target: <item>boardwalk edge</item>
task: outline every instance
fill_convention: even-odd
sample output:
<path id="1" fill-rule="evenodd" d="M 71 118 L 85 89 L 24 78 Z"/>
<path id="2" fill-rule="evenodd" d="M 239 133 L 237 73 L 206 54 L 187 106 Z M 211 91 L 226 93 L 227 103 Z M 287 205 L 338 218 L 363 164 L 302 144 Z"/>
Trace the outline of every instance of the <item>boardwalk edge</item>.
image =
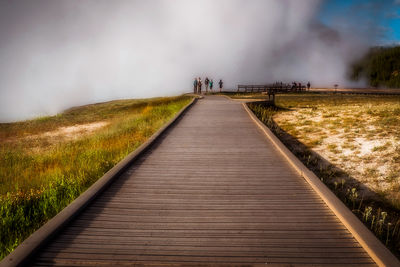
<path id="1" fill-rule="evenodd" d="M 155 133 L 145 142 L 134 151 L 132 152 L 100 178 L 91 186 L 77 198 L 51 219 L 45 224 L 33 233 L 25 240 L 13 251 L 0 262 L 0 266 L 3 267 L 22 266 L 28 262 L 31 256 L 50 240 L 54 236 L 69 222 L 74 218 L 91 202 L 101 193 L 140 156 L 150 148 L 159 137 L 175 123 L 178 119 L 182 117 L 187 110 L 197 101 L 197 98 L 193 98 L 187 105 L 180 110 L 177 114 Z"/>
<path id="2" fill-rule="evenodd" d="M 370 256 L 379 266 L 400 266 L 400 262 L 381 242 L 336 196 L 315 174 L 308 169 L 272 132 L 264 123 L 260 121 L 247 105 L 246 103 L 242 103 L 243 106 L 252 120 L 262 131 L 284 157 L 294 168 L 310 185 L 313 189 L 322 199 L 344 225 Z"/>

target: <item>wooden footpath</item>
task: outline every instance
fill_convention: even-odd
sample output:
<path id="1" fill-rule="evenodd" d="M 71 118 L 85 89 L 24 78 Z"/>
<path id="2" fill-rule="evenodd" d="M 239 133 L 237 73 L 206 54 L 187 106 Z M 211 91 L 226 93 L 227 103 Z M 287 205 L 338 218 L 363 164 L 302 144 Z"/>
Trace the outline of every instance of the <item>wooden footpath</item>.
<path id="1" fill-rule="evenodd" d="M 310 186 L 283 157 L 252 121 L 240 103 L 216 96 L 207 96 L 196 103 L 172 128 L 168 129 L 144 155 L 130 167 L 47 245 L 39 251 L 31 262 L 33 266 L 109 266 L 138 264 L 151 265 L 203 265 L 213 264 L 240 265 L 244 264 L 323 265 L 348 266 L 352 265 L 375 266 L 375 263 L 339 220 Z"/>

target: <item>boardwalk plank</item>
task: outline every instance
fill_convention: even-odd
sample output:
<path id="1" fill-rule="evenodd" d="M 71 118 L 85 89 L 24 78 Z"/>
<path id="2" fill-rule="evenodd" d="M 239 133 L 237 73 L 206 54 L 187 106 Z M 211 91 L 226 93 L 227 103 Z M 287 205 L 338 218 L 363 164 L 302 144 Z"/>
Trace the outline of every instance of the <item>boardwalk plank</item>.
<path id="1" fill-rule="evenodd" d="M 105 249 L 123 251 L 130 251 L 131 254 L 133 249 L 135 253 L 139 253 L 144 250 L 166 251 L 180 251 L 188 254 L 193 253 L 197 253 L 205 251 L 217 252 L 222 251 L 240 253 L 249 253 L 247 252 L 260 253 L 303 253 L 309 255 L 315 255 L 323 253 L 341 254 L 345 257 L 351 255 L 353 257 L 356 255 L 367 255 L 365 254 L 360 254 L 359 247 L 299 247 L 257 246 L 252 246 L 244 247 L 231 245 L 223 246 L 191 246 L 185 245 L 184 250 L 178 245 L 161 245 L 153 246 L 150 248 L 144 247 L 143 244 L 130 245 L 129 249 L 122 248 L 116 244 L 108 244 L 88 243 L 74 244 L 74 246 L 66 247 L 61 243 L 55 243 L 48 247 L 48 251 L 58 252 L 60 249 L 71 252 L 75 250 L 85 251 L 86 249 L 90 250 Z"/>
<path id="2" fill-rule="evenodd" d="M 309 252 L 301 251 L 297 252 L 287 251 L 269 251 L 264 249 L 248 251 L 232 250 L 224 248 L 210 250 L 204 247 L 200 249 L 196 247 L 182 251 L 179 249 L 173 249 L 166 247 L 156 249 L 158 252 L 167 255 L 197 256 L 205 256 L 234 257 L 243 254 L 254 257 L 263 257 L 267 255 L 267 257 L 300 257 L 309 258 L 313 257 L 344 258 L 352 258 L 357 257 L 361 258 L 359 252 L 337 252 L 321 251 L 315 254 L 315 251 Z M 113 249 L 109 247 L 82 247 L 80 248 L 67 248 L 63 250 L 63 253 L 76 254 L 105 254 L 126 255 L 132 255 L 131 249 Z M 148 249 L 141 247 L 139 247 L 134 250 L 139 255 L 153 254 L 154 253 L 153 249 Z M 48 252 L 54 254 L 58 253 L 58 248 L 49 248 Z M 362 258 L 369 258 L 368 254 L 364 253 Z"/>
<path id="3" fill-rule="evenodd" d="M 232 255 L 224 256 L 196 256 L 174 255 L 160 255 L 155 252 L 153 254 L 143 255 L 124 255 L 112 253 L 106 254 L 93 254 L 61 253 L 52 253 L 48 252 L 43 255 L 42 259 L 47 259 L 50 261 L 54 261 L 54 259 L 79 260 L 88 260 L 99 261 L 104 260 L 110 264 L 114 262 L 114 260 L 123 260 L 132 262 L 141 261 L 152 261 L 157 260 L 161 262 L 190 262 L 207 263 L 211 262 L 218 263 L 246 263 L 250 262 L 257 263 L 289 263 L 294 262 L 312 264 L 318 264 L 331 263 L 332 261 L 343 264 L 354 263 L 361 264 L 366 263 L 370 264 L 372 262 L 370 258 L 356 257 L 347 258 L 323 256 L 325 257 L 290 257 L 282 255 L 284 257 L 268 257 L 267 255 L 263 256 L 236 256 Z"/>

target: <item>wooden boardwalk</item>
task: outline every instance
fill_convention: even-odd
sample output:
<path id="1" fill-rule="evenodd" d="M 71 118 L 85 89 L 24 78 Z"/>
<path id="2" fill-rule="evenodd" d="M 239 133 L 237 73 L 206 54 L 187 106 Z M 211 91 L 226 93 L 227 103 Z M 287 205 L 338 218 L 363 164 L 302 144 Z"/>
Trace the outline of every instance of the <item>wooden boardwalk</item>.
<path id="1" fill-rule="evenodd" d="M 77 266 L 88 265 L 97 266 L 130 265 L 134 263 L 159 265 L 172 264 L 196 265 L 203 264 L 226 264 L 230 265 L 275 263 L 280 264 L 333 264 L 337 266 L 362 265 L 375 265 L 369 256 L 321 199 L 284 159 L 251 120 L 240 103 L 216 96 L 199 100 L 176 125 L 169 129 L 143 157 L 131 167 L 45 247 L 38 253 L 32 264 L 36 266 L 57 265 Z"/>

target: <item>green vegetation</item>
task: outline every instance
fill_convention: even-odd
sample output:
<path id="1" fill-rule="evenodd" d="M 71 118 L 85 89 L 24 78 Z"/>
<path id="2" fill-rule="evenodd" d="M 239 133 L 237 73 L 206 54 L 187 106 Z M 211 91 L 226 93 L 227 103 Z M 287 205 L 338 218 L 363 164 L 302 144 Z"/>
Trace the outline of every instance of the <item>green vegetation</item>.
<path id="1" fill-rule="evenodd" d="M 85 106 L 71 109 L 57 116 L 41 118 L 34 120 L 14 123 L 0 124 L 0 202 L 0 258 L 4 257 L 33 232 L 55 215 L 128 154 L 133 151 L 146 140 L 188 103 L 192 98 L 188 96 L 137 100 L 121 100 Z"/>
<path id="2" fill-rule="evenodd" d="M 390 249 L 399 256 L 400 249 L 400 167 L 399 163 L 400 153 L 400 119 L 398 111 L 400 107 L 400 96 L 371 96 L 331 94 L 289 94 L 277 96 L 274 107 L 270 104 L 254 102 L 248 105 L 253 111 L 307 167 L 313 171 Z M 252 94 L 251 98 L 260 98 L 260 95 Z"/>
<path id="3" fill-rule="evenodd" d="M 350 74 L 350 78 L 354 80 L 359 80 L 366 77 L 370 85 L 374 87 L 382 86 L 392 88 L 400 88 L 400 46 L 396 47 L 382 47 L 372 48 L 367 55 L 366 55 L 360 60 L 354 63 L 351 67 Z"/>

